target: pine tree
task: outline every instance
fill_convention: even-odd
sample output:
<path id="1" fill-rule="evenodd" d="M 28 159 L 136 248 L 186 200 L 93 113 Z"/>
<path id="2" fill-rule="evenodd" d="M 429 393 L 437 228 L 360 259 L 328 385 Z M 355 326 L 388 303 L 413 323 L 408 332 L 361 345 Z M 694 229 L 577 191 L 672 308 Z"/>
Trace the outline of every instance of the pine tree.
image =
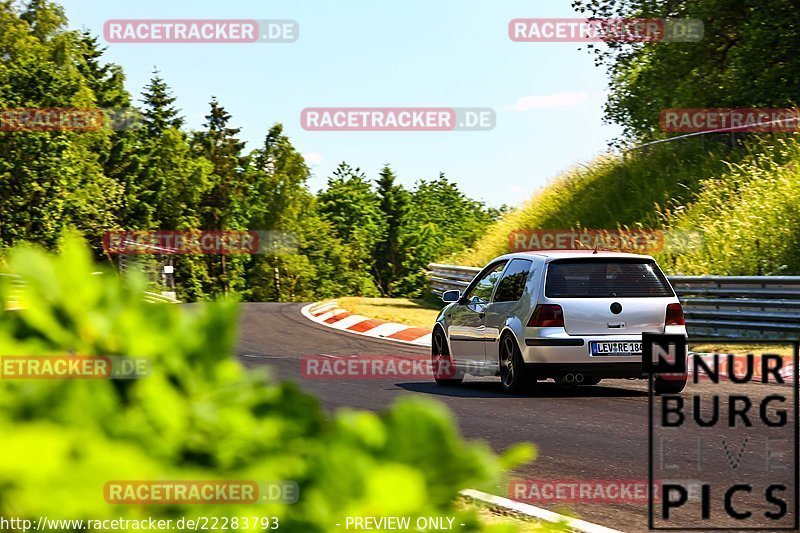
<path id="1" fill-rule="evenodd" d="M 211 110 L 206 116 L 205 131 L 195 134 L 194 143 L 197 154 L 209 160 L 213 169 L 209 177 L 210 187 L 204 197 L 201 213 L 201 219 L 204 230 L 239 230 L 246 229 L 247 217 L 247 207 L 250 191 L 244 171 L 247 166 L 248 158 L 242 155 L 244 143 L 237 138 L 241 129 L 227 127 L 231 116 L 217 100 L 215 96 L 210 103 Z M 244 290 L 244 272 L 245 259 L 240 256 L 222 256 L 210 256 L 207 260 L 210 278 L 219 280 L 215 287 L 210 287 L 208 292 L 213 294 L 222 292 L 227 294 L 233 290 Z"/>
<path id="2" fill-rule="evenodd" d="M 395 185 L 395 177 L 390 167 L 386 164 L 380 172 L 380 177 L 377 181 L 378 188 L 377 193 L 380 199 L 380 209 L 384 213 L 387 226 L 385 239 L 378 241 L 375 252 L 375 261 L 374 272 L 379 289 L 384 296 L 392 295 L 393 283 L 399 278 L 403 260 L 400 256 L 400 237 L 402 230 L 403 220 L 408 209 L 409 193 L 400 185 Z"/>
<path id="3" fill-rule="evenodd" d="M 184 125 L 184 120 L 179 114 L 179 110 L 173 105 L 176 100 L 165 81 L 161 78 L 158 69 L 153 71 L 153 76 L 143 93 L 142 103 L 146 106 L 143 113 L 148 135 L 152 137 L 160 135 L 168 128 L 180 129 Z"/>

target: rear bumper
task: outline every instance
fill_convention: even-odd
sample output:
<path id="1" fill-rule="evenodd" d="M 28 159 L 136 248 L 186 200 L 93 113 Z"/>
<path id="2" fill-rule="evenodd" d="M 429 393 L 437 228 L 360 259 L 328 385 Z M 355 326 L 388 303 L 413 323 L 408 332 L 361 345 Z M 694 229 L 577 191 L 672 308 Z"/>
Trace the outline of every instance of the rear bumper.
<path id="1" fill-rule="evenodd" d="M 545 365 L 550 368 L 556 368 L 560 365 L 567 365 L 571 372 L 594 373 L 595 366 L 599 371 L 618 373 L 623 377 L 642 377 L 642 355 L 591 355 L 591 343 L 615 341 L 641 342 L 642 334 L 599 335 L 571 336 L 566 334 L 562 328 L 526 328 L 524 341 L 520 345 L 524 362 L 528 364 Z M 664 333 L 687 336 L 685 326 L 666 326 Z"/>
<path id="2" fill-rule="evenodd" d="M 539 337 L 527 337 L 522 348 L 524 362 L 532 364 L 590 366 L 594 367 L 624 365 L 637 365 L 641 371 L 642 355 L 610 356 L 595 356 L 591 354 L 590 343 L 594 341 L 641 341 L 641 335 L 590 336 L 582 337 L 574 337 L 563 334 L 555 336 Z"/>
<path id="3" fill-rule="evenodd" d="M 563 328 L 525 328 L 523 332 L 524 338 L 520 340 L 520 349 L 522 353 L 522 358 L 525 363 L 555 365 L 572 365 L 588 367 L 629 369 L 638 366 L 638 374 L 632 377 L 641 377 L 642 355 L 624 355 L 620 356 L 600 355 L 591 355 L 591 342 L 602 342 L 617 341 L 642 342 L 642 333 L 605 335 L 568 335 Z M 686 336 L 686 326 L 667 326 L 661 333 Z M 587 373 L 588 368 L 583 368 L 579 371 Z M 623 372 L 630 373 L 630 369 Z"/>

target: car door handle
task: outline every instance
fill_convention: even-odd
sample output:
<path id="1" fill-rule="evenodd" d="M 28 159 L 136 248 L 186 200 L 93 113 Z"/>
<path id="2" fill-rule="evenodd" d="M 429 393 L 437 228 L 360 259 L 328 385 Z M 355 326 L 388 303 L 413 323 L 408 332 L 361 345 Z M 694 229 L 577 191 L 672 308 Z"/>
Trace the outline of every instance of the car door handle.
<path id="1" fill-rule="evenodd" d="M 485 311 L 482 311 L 478 312 L 478 317 L 481 318 L 485 318 L 486 314 L 486 312 Z"/>

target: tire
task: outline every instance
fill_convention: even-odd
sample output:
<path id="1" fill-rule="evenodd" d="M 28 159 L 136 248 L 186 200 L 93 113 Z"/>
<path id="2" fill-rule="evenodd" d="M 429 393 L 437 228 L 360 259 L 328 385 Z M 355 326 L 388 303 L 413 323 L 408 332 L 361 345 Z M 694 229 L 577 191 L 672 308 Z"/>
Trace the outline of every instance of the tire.
<path id="1" fill-rule="evenodd" d="M 456 386 L 462 383 L 464 376 L 463 371 L 457 368 L 449 352 L 449 349 L 443 332 L 440 328 L 436 328 L 433 335 L 432 342 L 432 369 L 436 383 L 441 386 Z"/>
<path id="2" fill-rule="evenodd" d="M 529 383 L 528 372 L 516 343 L 511 335 L 506 335 L 500 338 L 499 357 L 501 385 L 504 392 L 509 393 L 520 393 Z"/>
<path id="3" fill-rule="evenodd" d="M 676 379 L 674 378 L 665 378 L 656 374 L 653 381 L 653 389 L 656 394 L 677 394 L 683 391 L 687 383 L 687 376 L 680 377 Z"/>

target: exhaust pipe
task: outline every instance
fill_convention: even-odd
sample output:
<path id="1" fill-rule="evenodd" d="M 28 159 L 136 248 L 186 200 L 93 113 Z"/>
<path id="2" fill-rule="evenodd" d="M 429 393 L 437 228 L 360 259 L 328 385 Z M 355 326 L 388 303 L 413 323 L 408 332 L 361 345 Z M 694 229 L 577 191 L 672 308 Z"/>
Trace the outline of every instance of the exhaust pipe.
<path id="1" fill-rule="evenodd" d="M 574 379 L 577 384 L 583 383 L 584 379 L 584 375 L 580 373 L 576 373 L 574 376 Z"/>
<path id="2" fill-rule="evenodd" d="M 573 383 L 575 380 L 575 375 L 571 373 L 567 373 L 563 378 L 566 383 Z"/>

